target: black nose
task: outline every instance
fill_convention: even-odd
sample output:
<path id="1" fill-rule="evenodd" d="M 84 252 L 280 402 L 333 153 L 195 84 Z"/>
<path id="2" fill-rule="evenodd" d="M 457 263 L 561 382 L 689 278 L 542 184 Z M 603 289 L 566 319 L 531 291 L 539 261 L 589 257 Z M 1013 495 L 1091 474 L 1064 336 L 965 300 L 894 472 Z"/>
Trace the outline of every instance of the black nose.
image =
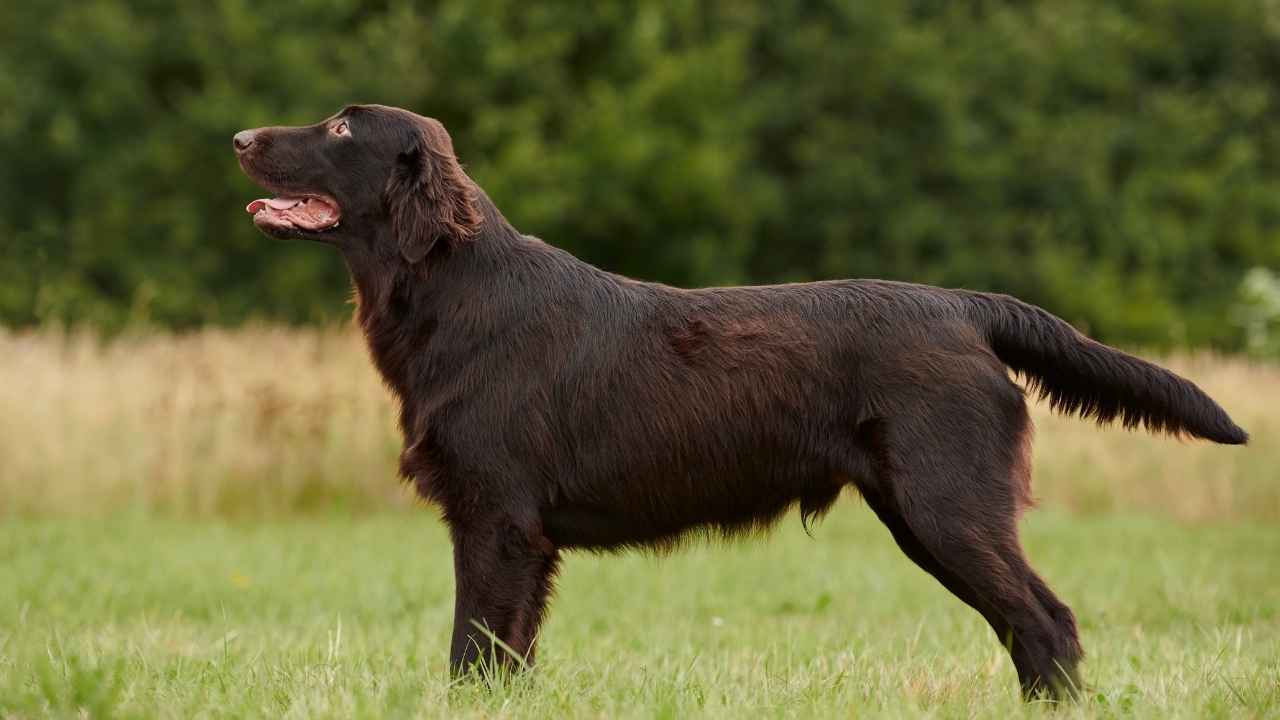
<path id="1" fill-rule="evenodd" d="M 233 138 L 233 144 L 237 152 L 243 152 L 253 145 L 255 138 L 255 132 L 252 130 L 244 130 L 235 134 Z"/>

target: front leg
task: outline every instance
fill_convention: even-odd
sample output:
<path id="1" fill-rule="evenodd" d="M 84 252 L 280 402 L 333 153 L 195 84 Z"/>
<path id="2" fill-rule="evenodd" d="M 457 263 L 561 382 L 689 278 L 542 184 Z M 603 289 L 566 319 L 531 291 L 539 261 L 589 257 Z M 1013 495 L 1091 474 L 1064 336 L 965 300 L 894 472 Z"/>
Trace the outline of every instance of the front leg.
<path id="1" fill-rule="evenodd" d="M 559 558 L 557 548 L 542 534 L 539 522 L 519 522 L 508 515 L 469 521 L 466 526 L 453 528 L 456 589 L 455 614 L 450 656 L 450 670 L 456 677 L 464 674 L 489 662 L 493 668 L 511 669 L 532 663 L 537 634 L 551 590 Z"/>

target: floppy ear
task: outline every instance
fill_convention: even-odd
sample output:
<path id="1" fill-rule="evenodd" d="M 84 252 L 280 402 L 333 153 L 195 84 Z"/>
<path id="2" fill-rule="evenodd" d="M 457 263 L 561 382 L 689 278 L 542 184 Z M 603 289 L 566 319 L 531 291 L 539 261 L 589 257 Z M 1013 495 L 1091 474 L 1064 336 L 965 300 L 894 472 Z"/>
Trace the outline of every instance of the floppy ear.
<path id="1" fill-rule="evenodd" d="M 412 132 L 407 148 L 400 154 L 384 191 L 400 253 L 408 263 L 415 264 L 424 259 L 440 239 L 459 241 L 474 235 L 480 224 L 480 215 L 475 203 L 474 188 L 456 159 L 449 136 L 439 123 L 425 118 Z"/>

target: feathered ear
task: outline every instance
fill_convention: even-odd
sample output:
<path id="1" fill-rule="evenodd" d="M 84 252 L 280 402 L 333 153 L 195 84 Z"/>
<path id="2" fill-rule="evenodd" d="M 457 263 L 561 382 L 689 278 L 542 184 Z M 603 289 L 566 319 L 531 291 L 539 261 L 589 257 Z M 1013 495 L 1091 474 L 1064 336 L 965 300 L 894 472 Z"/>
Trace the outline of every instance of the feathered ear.
<path id="1" fill-rule="evenodd" d="M 401 254 L 408 263 L 415 264 L 423 260 L 440 239 L 459 241 L 474 235 L 480 225 L 481 217 L 475 203 L 474 187 L 456 159 L 449 136 L 439 122 L 423 118 L 413 132 L 406 149 L 399 156 L 385 190 L 385 195 L 393 228 Z"/>

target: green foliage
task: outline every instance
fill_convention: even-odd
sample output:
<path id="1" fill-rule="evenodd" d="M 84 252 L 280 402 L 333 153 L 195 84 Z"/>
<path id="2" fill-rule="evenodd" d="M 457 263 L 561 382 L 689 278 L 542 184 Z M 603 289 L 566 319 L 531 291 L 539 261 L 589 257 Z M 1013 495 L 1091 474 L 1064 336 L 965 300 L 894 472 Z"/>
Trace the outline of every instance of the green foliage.
<path id="1" fill-rule="evenodd" d="M 1254 268 L 1245 275 L 1239 290 L 1239 301 L 1234 310 L 1234 321 L 1245 330 L 1246 349 L 1250 354 L 1262 357 L 1280 357 L 1280 278 L 1264 268 Z"/>
<path id="2" fill-rule="evenodd" d="M 1257 0 L 1151 0 L 1005 3 L 880 0 L 857 2 L 542 3 L 454 0 L 420 4 L 355 0 L 160 2 L 153 0 L 49 0 L 0 5 L 0 303 L 0 321 L 16 325 L 53 321 L 107 325 L 234 323 L 254 315 L 308 322 L 345 314 L 346 273 L 334 254 L 313 246 L 272 242 L 258 235 L 240 209 L 256 193 L 233 162 L 229 136 L 244 126 L 313 122 L 351 101 L 375 101 L 407 107 L 445 121 L 464 162 L 517 226 L 611 270 L 683 285 L 844 277 L 883 277 L 1010 292 L 1053 310 L 1105 340 L 1161 346 L 1198 343 L 1239 350 L 1247 344 L 1245 327 L 1227 320 L 1246 269 L 1280 267 L 1280 16 Z"/>

